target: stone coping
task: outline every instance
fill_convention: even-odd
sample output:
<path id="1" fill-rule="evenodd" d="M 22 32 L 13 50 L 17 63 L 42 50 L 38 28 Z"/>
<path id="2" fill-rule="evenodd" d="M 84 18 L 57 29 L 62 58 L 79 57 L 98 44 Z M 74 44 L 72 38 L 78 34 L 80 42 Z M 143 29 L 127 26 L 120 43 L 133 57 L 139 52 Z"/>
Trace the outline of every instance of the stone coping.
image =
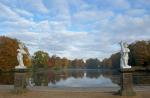
<path id="1" fill-rule="evenodd" d="M 118 71 L 126 73 L 127 72 L 134 72 L 136 70 L 133 68 L 123 68 L 125 69 L 121 69 Z"/>

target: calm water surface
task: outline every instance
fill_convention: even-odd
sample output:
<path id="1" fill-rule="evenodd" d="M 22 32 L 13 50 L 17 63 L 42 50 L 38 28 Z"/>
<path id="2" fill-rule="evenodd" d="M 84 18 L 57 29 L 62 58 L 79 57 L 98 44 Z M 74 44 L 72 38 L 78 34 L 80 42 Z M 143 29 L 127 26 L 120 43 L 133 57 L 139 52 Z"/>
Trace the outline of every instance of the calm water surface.
<path id="1" fill-rule="evenodd" d="M 118 73 L 117 75 L 117 71 L 113 70 L 91 70 L 75 69 L 77 70 L 69 69 L 71 70 L 67 70 L 55 71 L 51 70 L 45 71 L 39 70 L 35 72 L 29 72 L 27 75 L 27 79 L 28 85 L 33 86 L 46 86 L 55 88 L 56 87 L 119 87 L 120 81 L 120 77 Z M 150 85 L 150 73 L 134 73 L 133 78 L 134 85 Z M 14 80 L 14 73 L 0 73 L 0 85 L 13 84 Z"/>

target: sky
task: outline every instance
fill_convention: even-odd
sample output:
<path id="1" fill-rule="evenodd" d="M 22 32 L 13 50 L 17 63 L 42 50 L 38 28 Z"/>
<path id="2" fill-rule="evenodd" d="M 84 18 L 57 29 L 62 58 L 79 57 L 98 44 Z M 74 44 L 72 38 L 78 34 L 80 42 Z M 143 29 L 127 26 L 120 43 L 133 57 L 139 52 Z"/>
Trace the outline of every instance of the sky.
<path id="1" fill-rule="evenodd" d="M 66 57 L 70 59 L 80 58 L 84 59 L 91 58 L 97 58 L 101 60 L 120 50 L 119 42 L 124 41 L 128 43 L 134 42 L 138 40 L 150 40 L 150 0 L 0 0 L 0 35 L 10 36 L 8 37 L 16 38 L 25 43 L 29 50 L 30 54 L 32 54 L 38 50 L 42 50 L 49 53 L 50 56 L 55 54 L 61 57 Z"/>

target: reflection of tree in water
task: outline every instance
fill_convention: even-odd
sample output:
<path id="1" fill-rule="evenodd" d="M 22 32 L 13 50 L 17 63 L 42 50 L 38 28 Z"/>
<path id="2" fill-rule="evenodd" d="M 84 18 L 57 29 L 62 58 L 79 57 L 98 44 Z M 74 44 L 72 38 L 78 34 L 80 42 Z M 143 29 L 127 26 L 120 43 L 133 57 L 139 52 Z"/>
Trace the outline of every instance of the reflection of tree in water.
<path id="1" fill-rule="evenodd" d="M 52 71 L 48 71 L 48 82 L 53 83 L 51 84 L 56 84 L 56 74 Z"/>
<path id="2" fill-rule="evenodd" d="M 36 86 L 48 86 L 48 76 L 47 72 L 34 72 L 33 75 L 32 79 L 33 77 L 33 82 L 34 82 Z"/>
<path id="3" fill-rule="evenodd" d="M 97 70 L 87 70 L 86 73 L 87 75 L 86 76 L 90 78 L 98 78 L 100 76 L 101 72 Z"/>
<path id="4" fill-rule="evenodd" d="M 1 72 L 0 75 L 0 84 L 5 85 L 13 84 L 14 82 L 14 73 L 10 72 L 4 72 L 6 73 Z"/>
<path id="5" fill-rule="evenodd" d="M 69 77 L 69 73 L 68 70 L 63 70 L 61 73 L 61 79 L 65 80 Z"/>
<path id="6" fill-rule="evenodd" d="M 140 73 L 142 72 L 134 72 L 133 75 L 133 83 L 136 85 L 142 85 L 140 84 L 145 85 L 150 85 L 150 73 L 145 71 L 145 72 Z"/>
<path id="7" fill-rule="evenodd" d="M 34 82 L 36 86 L 47 86 L 49 82 L 50 83 L 55 84 L 61 80 L 62 79 L 67 79 L 66 75 L 65 77 L 64 75 L 67 73 L 64 74 L 64 72 L 57 72 L 56 70 L 56 72 L 52 70 L 45 71 L 41 71 L 37 70 L 39 71 L 33 73 L 33 77 L 32 77 Z"/>
<path id="8" fill-rule="evenodd" d="M 61 80 L 65 80 L 69 78 L 70 77 L 77 78 L 75 79 L 79 78 L 83 78 L 85 73 L 86 73 L 86 77 L 93 78 L 98 78 L 100 76 L 101 72 L 97 70 L 91 70 L 93 71 L 89 70 L 82 70 L 78 69 L 80 70 L 63 70 L 59 71 L 49 70 L 46 72 L 42 72 L 44 71 L 34 73 L 34 78 L 33 76 L 35 84 L 35 85 L 39 86 L 44 84 L 45 86 L 49 84 L 47 83 L 50 83 L 55 84 Z"/>
<path id="9" fill-rule="evenodd" d="M 50 70 L 46 71 L 39 71 L 34 73 L 33 78 L 33 79 L 35 83 L 35 85 L 40 86 L 46 86 L 49 84 L 47 83 L 55 84 L 59 82 L 61 81 L 59 80 L 66 80 L 70 78 L 71 77 L 78 79 L 76 78 L 82 78 L 86 77 L 91 78 L 98 78 L 102 75 L 107 78 L 111 79 L 113 83 L 118 84 L 119 86 L 120 82 L 120 75 L 114 75 L 112 71 L 108 70 L 103 71 L 101 70 L 63 70 L 59 71 Z M 150 78 L 148 73 L 147 77 L 145 74 L 139 75 L 138 73 L 138 77 L 132 77 L 135 79 L 133 79 L 135 84 L 150 84 Z M 6 78 L 8 76 L 2 76 Z M 136 74 L 137 76 L 137 73 Z M 13 81 L 13 78 L 12 79 Z"/>
<path id="10" fill-rule="evenodd" d="M 85 73 L 81 70 L 76 70 L 71 72 L 71 76 L 75 78 L 82 78 L 84 74 Z"/>

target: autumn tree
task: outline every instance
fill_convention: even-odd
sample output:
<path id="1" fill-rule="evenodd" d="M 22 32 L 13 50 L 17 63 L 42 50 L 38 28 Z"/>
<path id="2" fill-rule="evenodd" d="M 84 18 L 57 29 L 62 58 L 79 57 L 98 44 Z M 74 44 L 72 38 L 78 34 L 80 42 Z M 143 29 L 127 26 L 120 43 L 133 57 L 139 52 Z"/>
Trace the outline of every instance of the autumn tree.
<path id="1" fill-rule="evenodd" d="M 69 60 L 68 59 L 64 57 L 63 59 L 62 57 L 62 67 L 66 69 L 67 68 L 69 67 Z"/>
<path id="2" fill-rule="evenodd" d="M 0 55 L 1 53 L 0 58 L 0 70 L 5 71 L 9 71 L 15 68 L 15 66 L 19 65 L 18 64 L 17 57 L 17 49 L 19 48 L 18 45 L 19 41 L 17 39 L 9 38 L 11 37 L 0 36 Z M 29 66 L 31 65 L 30 58 L 26 55 L 22 55 L 24 56 L 23 61 L 24 59 L 24 64 L 25 66 Z M 28 55 L 29 55 L 29 53 L 27 47 L 24 48 Z"/>
<path id="3" fill-rule="evenodd" d="M 68 68 L 70 64 L 70 60 L 65 57 L 62 58 L 55 55 L 51 56 L 49 59 L 49 63 L 48 67 L 56 70 L 60 69 L 64 69 L 63 68 L 65 69 Z"/>

